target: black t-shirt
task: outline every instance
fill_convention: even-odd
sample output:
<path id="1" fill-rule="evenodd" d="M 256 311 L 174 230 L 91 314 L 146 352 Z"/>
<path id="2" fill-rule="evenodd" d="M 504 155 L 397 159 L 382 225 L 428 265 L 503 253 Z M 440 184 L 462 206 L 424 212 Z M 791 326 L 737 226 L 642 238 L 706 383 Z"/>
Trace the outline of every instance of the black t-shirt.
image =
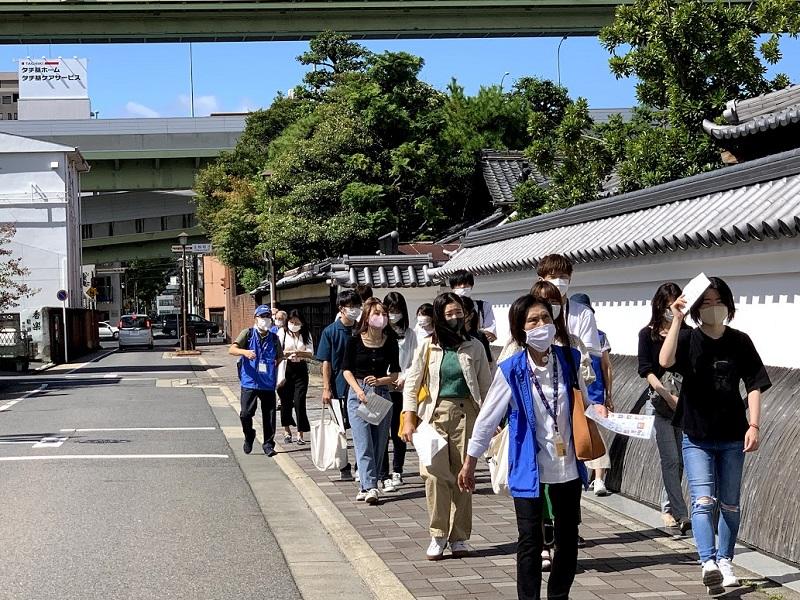
<path id="1" fill-rule="evenodd" d="M 683 383 L 677 409 L 673 422 L 692 438 L 711 441 L 742 441 L 749 426 L 746 413 L 746 402 L 740 394 L 739 383 L 743 381 L 747 393 L 756 390 L 764 391 L 771 387 L 771 382 L 760 357 L 748 335 L 727 326 L 721 338 L 715 340 L 703 333 L 700 328 L 683 330 L 679 334 L 675 365 L 670 369 L 683 375 Z"/>
<path id="2" fill-rule="evenodd" d="M 368 376 L 384 377 L 389 373 L 399 373 L 401 369 L 399 363 L 399 347 L 394 337 L 387 337 L 383 345 L 378 348 L 370 348 L 364 345 L 361 335 L 356 335 L 348 340 L 343 362 L 342 369 L 351 371 L 357 379 L 362 379 Z"/>
<path id="3" fill-rule="evenodd" d="M 638 374 L 645 379 L 650 372 L 660 379 L 667 370 L 660 366 L 659 355 L 665 339 L 659 335 L 658 340 L 654 340 L 651 335 L 652 331 L 649 325 L 639 331 L 638 354 Z M 684 323 L 681 328 L 684 330 L 690 330 L 691 328 Z"/>

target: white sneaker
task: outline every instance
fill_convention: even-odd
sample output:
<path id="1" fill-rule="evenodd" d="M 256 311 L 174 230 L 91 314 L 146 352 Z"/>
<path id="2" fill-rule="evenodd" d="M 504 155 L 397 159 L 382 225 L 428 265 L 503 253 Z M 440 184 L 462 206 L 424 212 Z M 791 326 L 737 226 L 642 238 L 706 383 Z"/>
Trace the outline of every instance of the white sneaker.
<path id="1" fill-rule="evenodd" d="M 739 581 L 734 572 L 731 559 L 723 558 L 718 560 L 718 566 L 723 578 L 722 583 L 723 587 L 737 587 L 740 585 Z"/>
<path id="2" fill-rule="evenodd" d="M 606 487 L 604 481 L 599 479 L 594 479 L 594 493 L 596 496 L 603 497 L 609 495 Z"/>
<path id="3" fill-rule="evenodd" d="M 392 473 L 392 482 L 395 489 L 396 489 L 403 485 L 402 473 L 393 472 L 395 473 Z"/>
<path id="4" fill-rule="evenodd" d="M 432 537 L 431 542 L 426 552 L 427 559 L 433 561 L 443 559 L 443 554 L 447 544 L 447 537 Z"/>
<path id="5" fill-rule="evenodd" d="M 543 572 L 549 572 L 552 567 L 552 563 L 549 550 L 545 549 L 541 551 L 542 569 Z"/>
<path id="6" fill-rule="evenodd" d="M 455 558 L 462 558 L 468 556 L 472 553 L 472 548 L 468 545 L 466 541 L 460 540 L 462 541 L 455 541 L 450 543 L 451 554 Z"/>
<path id="7" fill-rule="evenodd" d="M 397 491 L 394 485 L 393 479 L 388 478 L 384 480 L 382 484 L 384 493 L 385 492 L 390 493 Z"/>
<path id="8" fill-rule="evenodd" d="M 363 490 L 361 490 L 357 493 L 356 497 L 356 501 L 363 501 L 365 500 L 367 495 L 367 491 Z"/>
<path id="9" fill-rule="evenodd" d="M 714 560 L 708 560 L 702 564 L 702 582 L 707 588 L 708 595 L 716 595 L 725 593 L 724 587 L 722 586 L 723 576 L 717 564 Z"/>
<path id="10" fill-rule="evenodd" d="M 377 488 L 373 488 L 368 491 L 365 498 L 366 503 L 372 505 L 376 505 L 379 501 L 380 492 Z"/>

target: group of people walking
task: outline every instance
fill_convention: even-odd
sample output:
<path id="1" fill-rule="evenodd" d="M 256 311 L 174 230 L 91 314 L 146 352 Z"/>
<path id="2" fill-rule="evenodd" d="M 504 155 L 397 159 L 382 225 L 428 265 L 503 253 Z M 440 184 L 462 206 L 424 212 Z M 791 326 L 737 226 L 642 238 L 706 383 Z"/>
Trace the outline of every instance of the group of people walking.
<path id="1" fill-rule="evenodd" d="M 403 295 L 394 291 L 381 300 L 366 286 L 338 293 L 336 319 L 324 329 L 315 348 L 304 319 L 296 310 L 272 320 L 269 306 L 257 307 L 254 326 L 240 333 L 229 352 L 240 356 L 241 412 L 245 453 L 251 453 L 255 436 L 252 421 L 259 399 L 264 413 L 264 453 L 274 455 L 276 389 L 279 395 L 286 443 L 293 442 L 291 427 L 296 426 L 298 444 L 309 429 L 306 409 L 309 358 L 322 362 L 322 403 L 337 402 L 352 434 L 358 482 L 355 500 L 377 505 L 383 493 L 396 491 L 403 483 L 406 449 L 421 424 L 432 427 L 446 445 L 419 469 L 425 486 L 431 541 L 425 556 L 430 560 L 469 555 L 476 467 L 503 425 L 508 436 L 507 487 L 513 499 L 518 528 L 517 589 L 520 600 L 539 599 L 543 569 L 548 569 L 547 598 L 568 599 L 577 567 L 581 492 L 589 487 L 591 469 L 595 494 L 606 494 L 605 474 L 610 465 L 607 454 L 587 463 L 577 458 L 572 408 L 594 403 L 601 417 L 613 410 L 610 343 L 598 329 L 588 296 L 567 297 L 574 266 L 564 255 L 549 255 L 540 259 L 532 289 L 513 303 L 508 314 L 510 338 L 503 347 L 493 376 L 491 343 L 498 339 L 492 304 L 470 298 L 475 279 L 463 271 L 450 278 L 450 290 L 418 308 L 413 323 Z M 771 383 L 749 336 L 728 326 L 735 313 L 732 293 L 723 280 L 711 277 L 711 286 L 690 308 L 677 284 L 661 284 L 652 301 L 652 318 L 639 334 L 639 374 L 647 380 L 647 408 L 655 417 L 655 432 L 663 473 L 665 525 L 695 532 L 702 566 L 702 579 L 711 594 L 737 584 L 731 563 L 739 522 L 743 454 L 759 448 L 760 395 Z M 392 403 L 391 414 L 375 425 L 364 419 L 358 409 L 374 393 Z M 687 509 L 680 486 L 684 467 L 690 484 L 691 510 Z M 349 459 L 338 475 L 343 482 L 355 479 Z M 739 396 L 739 381 L 747 388 L 746 402 Z M 687 312 L 697 327 L 690 328 L 683 317 Z M 721 512 L 718 526 L 713 518 L 716 507 Z"/>

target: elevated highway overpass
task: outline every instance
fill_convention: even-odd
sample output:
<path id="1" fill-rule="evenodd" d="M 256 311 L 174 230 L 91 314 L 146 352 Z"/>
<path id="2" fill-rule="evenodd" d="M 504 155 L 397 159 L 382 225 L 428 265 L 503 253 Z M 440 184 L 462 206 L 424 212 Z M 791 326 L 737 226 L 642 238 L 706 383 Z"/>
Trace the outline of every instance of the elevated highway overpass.
<path id="1" fill-rule="evenodd" d="M 0 0 L 0 43 L 14 44 L 52 43 L 164 42 L 215 41 L 305 40 L 326 29 L 351 34 L 355 39 L 593 35 L 611 20 L 616 7 L 631 0 L 243 0 Z"/>
<path id="2" fill-rule="evenodd" d="M 197 171 L 223 151 L 233 149 L 244 128 L 246 116 L 241 115 L 192 118 L 87 119 L 77 120 L 27 121 L 0 121 L 0 131 L 76 147 L 80 150 L 91 166 L 91 171 L 81 178 L 82 191 L 95 192 L 142 190 L 179 190 L 192 188 Z"/>

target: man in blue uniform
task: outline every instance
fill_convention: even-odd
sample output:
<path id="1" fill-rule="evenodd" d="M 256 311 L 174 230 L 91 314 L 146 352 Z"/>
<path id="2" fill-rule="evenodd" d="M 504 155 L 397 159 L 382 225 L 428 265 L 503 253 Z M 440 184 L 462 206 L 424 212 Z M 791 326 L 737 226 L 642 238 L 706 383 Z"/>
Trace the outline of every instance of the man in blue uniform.
<path id="1" fill-rule="evenodd" d="M 240 357 L 237 365 L 241 388 L 241 407 L 240 418 L 245 438 L 243 449 L 246 454 L 250 454 L 256 437 L 253 421 L 259 400 L 261 401 L 264 438 L 263 451 L 269 457 L 275 456 L 276 399 L 277 365 L 283 358 L 282 348 L 277 335 L 270 330 L 272 326 L 272 314 L 269 305 L 260 305 L 254 311 L 254 327 L 243 330 L 229 348 L 229 354 Z"/>

